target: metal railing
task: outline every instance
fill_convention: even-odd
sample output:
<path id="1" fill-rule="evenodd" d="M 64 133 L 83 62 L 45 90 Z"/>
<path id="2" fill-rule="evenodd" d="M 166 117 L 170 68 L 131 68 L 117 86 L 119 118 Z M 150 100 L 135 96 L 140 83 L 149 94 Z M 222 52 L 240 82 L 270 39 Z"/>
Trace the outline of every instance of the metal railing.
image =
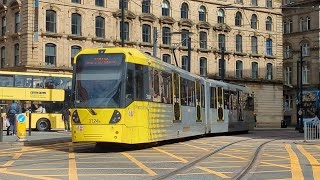
<path id="1" fill-rule="evenodd" d="M 310 141 L 320 141 L 320 121 L 315 121 L 317 122 L 304 122 L 304 140 L 305 142 Z"/>

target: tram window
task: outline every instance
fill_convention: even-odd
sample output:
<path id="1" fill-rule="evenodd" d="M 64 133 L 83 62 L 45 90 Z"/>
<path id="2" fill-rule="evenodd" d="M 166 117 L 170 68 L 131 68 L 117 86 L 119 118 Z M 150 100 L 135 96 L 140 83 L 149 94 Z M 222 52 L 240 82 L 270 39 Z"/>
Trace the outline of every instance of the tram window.
<path id="1" fill-rule="evenodd" d="M 195 106 L 195 82 L 182 78 L 181 79 L 181 105 L 190 106 Z"/>
<path id="2" fill-rule="evenodd" d="M 162 72 L 163 86 L 163 87 L 159 89 L 163 92 L 159 94 L 162 94 L 162 99 L 163 103 L 171 104 L 172 102 L 172 79 L 171 74 L 166 72 Z"/>
<path id="3" fill-rule="evenodd" d="M 136 87 L 135 95 L 134 99 L 137 100 L 143 100 L 144 98 L 144 93 L 145 95 L 144 91 L 143 72 L 143 66 L 141 65 L 135 65 L 135 89 Z"/>
<path id="4" fill-rule="evenodd" d="M 245 106 L 245 109 L 248 110 L 254 110 L 254 101 L 253 97 L 248 94 L 247 95 Z"/>
<path id="5" fill-rule="evenodd" d="M 14 77 L 11 75 L 0 75 L 0 86 L 3 87 L 13 87 L 14 81 Z"/>
<path id="6" fill-rule="evenodd" d="M 152 90 L 153 88 L 152 98 L 154 102 L 161 102 L 160 90 L 160 86 L 163 86 L 163 81 L 162 76 L 160 79 L 159 73 L 161 73 L 157 70 L 153 69 L 151 74 L 152 78 Z M 159 84 L 161 83 L 162 85 Z"/>
<path id="7" fill-rule="evenodd" d="M 237 92 L 233 91 L 230 91 L 230 102 L 229 100 L 230 106 L 228 107 L 232 110 L 236 110 L 237 108 Z"/>
<path id="8" fill-rule="evenodd" d="M 132 84 L 133 86 L 133 80 L 134 80 L 133 76 L 134 70 L 130 68 L 134 68 L 131 66 L 130 65 L 132 64 L 128 64 L 127 76 L 126 83 L 126 93 L 125 97 L 126 101 L 126 105 L 128 105 L 133 101 L 133 97 L 134 91 Z"/>
<path id="9" fill-rule="evenodd" d="M 210 98 L 211 96 L 210 101 L 210 108 L 216 108 L 216 88 L 214 87 L 210 87 Z"/>
<path id="10" fill-rule="evenodd" d="M 224 104 L 225 108 L 223 109 L 230 109 L 230 105 L 228 104 L 230 104 L 229 99 L 229 92 L 230 91 L 226 90 L 224 92 Z"/>
<path id="11" fill-rule="evenodd" d="M 32 76 L 18 75 L 16 75 L 15 78 L 15 85 L 13 86 L 18 87 L 32 87 Z"/>
<path id="12" fill-rule="evenodd" d="M 196 81 L 196 102 L 197 104 L 196 105 L 200 104 L 198 105 L 200 105 L 201 100 L 200 102 L 201 94 L 201 86 L 200 81 Z"/>
<path id="13" fill-rule="evenodd" d="M 36 88 L 44 88 L 44 77 L 40 76 L 33 76 L 33 87 Z"/>
<path id="14" fill-rule="evenodd" d="M 201 85 L 201 101 L 202 107 L 205 107 L 205 101 L 204 98 L 205 100 L 204 94 L 205 96 L 205 92 L 204 85 Z"/>

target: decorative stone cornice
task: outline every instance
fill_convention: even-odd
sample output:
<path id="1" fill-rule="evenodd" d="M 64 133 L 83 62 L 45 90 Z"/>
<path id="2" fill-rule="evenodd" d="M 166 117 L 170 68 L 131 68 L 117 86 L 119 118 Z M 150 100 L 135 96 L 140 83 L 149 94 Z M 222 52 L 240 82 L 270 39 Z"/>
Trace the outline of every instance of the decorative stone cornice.
<path id="1" fill-rule="evenodd" d="M 130 19 L 131 20 L 136 18 L 136 15 L 132 12 L 128 10 L 125 10 L 125 18 Z M 122 18 L 121 17 L 121 10 L 117 10 L 117 11 L 112 13 L 114 17 Z"/>
<path id="2" fill-rule="evenodd" d="M 154 14 L 148 13 L 144 13 L 140 15 L 139 18 L 140 21 L 145 21 L 154 22 L 158 19 L 157 18 Z"/>
<path id="3" fill-rule="evenodd" d="M 204 22 L 202 21 L 198 23 L 197 26 L 198 29 L 210 29 L 212 27 L 208 22 Z"/>
<path id="4" fill-rule="evenodd" d="M 11 2 L 8 7 L 10 7 L 12 9 L 19 9 L 21 6 L 21 1 L 19 0 L 15 0 L 11 1 Z"/>
<path id="5" fill-rule="evenodd" d="M 2 4 L 0 4 L 0 14 L 6 13 L 7 9 L 7 6 L 6 6 Z"/>
<path id="6" fill-rule="evenodd" d="M 194 24 L 192 20 L 188 19 L 181 19 L 178 23 L 179 26 L 183 26 L 192 27 Z"/>
<path id="7" fill-rule="evenodd" d="M 40 34 L 42 35 L 40 36 L 51 37 L 56 38 L 60 38 L 64 35 L 58 33 L 48 32 L 44 32 Z"/>
<path id="8" fill-rule="evenodd" d="M 232 28 L 226 24 L 224 23 L 217 23 L 217 24 L 213 26 L 213 29 L 218 31 L 229 32 L 233 29 Z"/>
<path id="9" fill-rule="evenodd" d="M 172 17 L 166 16 L 161 16 L 159 20 L 161 22 L 159 23 L 168 24 L 174 24 L 176 22 Z"/>

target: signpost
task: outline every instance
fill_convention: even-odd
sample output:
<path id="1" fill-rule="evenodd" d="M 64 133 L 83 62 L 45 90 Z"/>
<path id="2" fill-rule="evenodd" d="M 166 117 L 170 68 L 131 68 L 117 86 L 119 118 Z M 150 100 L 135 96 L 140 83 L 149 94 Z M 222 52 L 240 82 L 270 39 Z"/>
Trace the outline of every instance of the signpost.
<path id="1" fill-rule="evenodd" d="M 16 141 L 27 141 L 26 136 L 26 116 L 23 114 L 18 114 L 16 117 L 17 130 L 17 134 L 18 140 Z"/>

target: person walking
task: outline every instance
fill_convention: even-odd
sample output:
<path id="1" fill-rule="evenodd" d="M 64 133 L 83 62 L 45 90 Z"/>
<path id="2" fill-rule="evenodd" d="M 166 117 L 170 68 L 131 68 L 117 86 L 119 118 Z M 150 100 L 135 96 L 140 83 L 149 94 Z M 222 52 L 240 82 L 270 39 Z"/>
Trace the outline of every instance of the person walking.
<path id="1" fill-rule="evenodd" d="M 65 127 L 65 131 L 70 131 L 70 113 L 69 109 L 65 108 L 62 112 L 62 116 L 64 123 Z"/>
<path id="2" fill-rule="evenodd" d="M 14 100 L 12 104 L 10 106 L 8 110 L 7 116 L 9 119 L 10 124 L 9 128 L 8 128 L 10 132 L 9 131 L 9 135 L 15 135 L 16 133 L 16 115 L 20 114 L 22 113 L 22 109 L 20 104 L 19 103 L 19 102 Z"/>

